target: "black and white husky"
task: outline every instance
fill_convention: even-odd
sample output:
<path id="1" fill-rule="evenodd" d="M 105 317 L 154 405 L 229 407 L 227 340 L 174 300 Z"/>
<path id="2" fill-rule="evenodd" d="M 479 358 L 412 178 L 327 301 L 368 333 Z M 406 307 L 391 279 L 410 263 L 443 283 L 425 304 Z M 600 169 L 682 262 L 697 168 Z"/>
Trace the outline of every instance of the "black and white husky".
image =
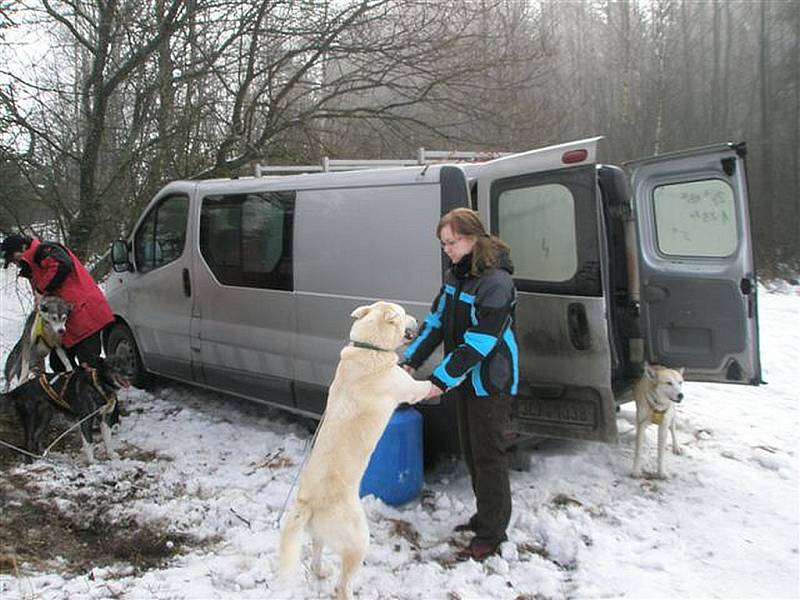
<path id="1" fill-rule="evenodd" d="M 129 386 L 129 376 L 122 361 L 116 357 L 104 359 L 97 357 L 93 362 L 95 368 L 79 368 L 69 373 L 42 374 L 23 383 L 1 397 L 13 403 L 24 430 L 26 451 L 37 455 L 41 454 L 41 438 L 56 409 L 81 422 L 80 433 L 84 452 L 88 463 L 93 462 L 94 458 L 91 414 L 96 413 L 100 415 L 100 428 L 107 456 L 114 457 L 110 429 L 117 404 L 117 390 Z"/>
<path id="2" fill-rule="evenodd" d="M 6 359 L 4 371 L 6 382 L 5 390 L 9 391 L 12 380 L 17 378 L 17 386 L 27 381 L 33 371 L 44 372 L 44 359 L 51 351 L 55 351 L 67 370 L 72 370 L 72 366 L 61 344 L 66 325 L 72 306 L 58 296 L 43 296 L 26 320 L 22 335 L 15 345 Z"/>

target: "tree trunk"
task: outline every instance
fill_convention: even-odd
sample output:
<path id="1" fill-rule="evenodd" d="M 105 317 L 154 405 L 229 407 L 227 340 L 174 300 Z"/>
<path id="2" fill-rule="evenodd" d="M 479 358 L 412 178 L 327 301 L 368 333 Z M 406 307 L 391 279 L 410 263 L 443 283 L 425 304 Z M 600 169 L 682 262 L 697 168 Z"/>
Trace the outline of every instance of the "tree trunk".
<path id="1" fill-rule="evenodd" d="M 712 13 L 712 60 L 711 93 L 709 122 L 711 125 L 712 134 L 715 139 L 718 139 L 720 135 L 720 115 L 721 111 L 720 102 L 720 66 L 721 26 L 720 21 L 721 5 L 717 3 L 713 3 L 711 7 Z"/>
<path id="2" fill-rule="evenodd" d="M 794 123 L 792 140 L 793 160 L 793 166 L 792 170 L 794 182 L 792 198 L 794 203 L 795 211 L 794 246 L 795 268 L 800 268 L 800 3 L 795 1 L 794 8 L 794 83 Z"/>
<path id="3" fill-rule="evenodd" d="M 762 216 L 762 229 L 765 225 L 765 234 L 777 224 L 772 181 L 772 142 L 770 130 L 770 85 L 769 76 L 770 58 L 768 18 L 768 3 L 763 1 L 760 5 L 759 56 L 759 119 L 761 147 L 761 188 L 763 196 L 760 200 L 763 207 Z M 770 240 L 772 247 L 764 248 L 773 261 L 777 256 L 778 241 L 773 230 L 771 235 L 764 235 L 763 241 Z"/>

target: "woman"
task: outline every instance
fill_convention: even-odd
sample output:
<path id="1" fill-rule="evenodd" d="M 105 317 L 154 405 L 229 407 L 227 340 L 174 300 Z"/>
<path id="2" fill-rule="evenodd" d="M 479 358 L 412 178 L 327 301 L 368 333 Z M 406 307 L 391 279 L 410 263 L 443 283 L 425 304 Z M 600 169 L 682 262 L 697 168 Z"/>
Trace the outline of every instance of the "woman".
<path id="1" fill-rule="evenodd" d="M 38 294 L 58 296 L 72 305 L 62 342 L 70 359 L 94 366 L 101 352 L 101 334 L 104 327 L 114 321 L 114 316 L 104 295 L 84 266 L 68 248 L 55 242 L 43 241 L 18 234 L 10 234 L 4 238 L 0 248 L 7 268 L 13 261 L 19 268 L 21 276 L 28 278 Z M 51 352 L 50 365 L 54 371 L 62 371 L 66 368 L 61 365 L 55 354 Z"/>
<path id="2" fill-rule="evenodd" d="M 456 399 L 459 436 L 463 456 L 470 473 L 477 509 L 469 522 L 456 527 L 456 531 L 471 530 L 475 535 L 469 546 L 459 557 L 481 560 L 496 552 L 505 538 L 511 513 L 511 499 L 504 433 L 518 381 L 518 352 L 513 330 L 513 309 L 516 297 L 508 246 L 498 238 L 487 233 L 477 213 L 465 208 L 458 208 L 446 214 L 439 222 L 436 233 L 451 264 L 445 275 L 444 283 L 417 337 L 404 354 L 403 367 L 412 374 L 440 343 L 444 342 L 445 358 L 433 371 L 430 379 L 434 386 L 429 398 L 451 390 Z"/>

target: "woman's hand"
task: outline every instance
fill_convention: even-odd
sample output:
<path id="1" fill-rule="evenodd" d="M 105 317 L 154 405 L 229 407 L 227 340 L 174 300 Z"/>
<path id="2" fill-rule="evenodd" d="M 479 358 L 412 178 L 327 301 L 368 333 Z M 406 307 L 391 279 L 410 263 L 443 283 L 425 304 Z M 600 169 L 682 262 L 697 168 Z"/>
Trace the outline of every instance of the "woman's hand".
<path id="1" fill-rule="evenodd" d="M 434 384 L 432 382 L 430 390 L 428 394 L 425 399 L 429 399 L 437 397 L 444 393 L 444 391 Z"/>

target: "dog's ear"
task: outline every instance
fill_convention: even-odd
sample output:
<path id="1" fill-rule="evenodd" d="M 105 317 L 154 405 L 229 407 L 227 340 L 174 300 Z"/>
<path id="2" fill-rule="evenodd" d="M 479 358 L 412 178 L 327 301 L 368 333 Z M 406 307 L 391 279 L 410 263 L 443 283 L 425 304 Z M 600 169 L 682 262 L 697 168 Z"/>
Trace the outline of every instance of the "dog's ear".
<path id="1" fill-rule="evenodd" d="M 684 378 L 684 374 L 685 368 L 683 367 L 681 367 L 678 371 L 682 378 L 683 376 Z"/>
<path id="2" fill-rule="evenodd" d="M 644 367 L 644 374 L 646 378 L 651 379 L 657 379 L 657 377 L 655 368 L 651 365 L 645 362 Z"/>
<path id="3" fill-rule="evenodd" d="M 391 308 L 387 308 L 384 312 L 384 319 L 389 322 L 394 323 L 399 323 L 401 319 L 401 315 L 397 312 Z"/>
<path id="4" fill-rule="evenodd" d="M 370 311 L 371 306 L 360 306 L 354 310 L 351 314 L 351 318 L 355 319 L 359 319 L 366 315 Z"/>

